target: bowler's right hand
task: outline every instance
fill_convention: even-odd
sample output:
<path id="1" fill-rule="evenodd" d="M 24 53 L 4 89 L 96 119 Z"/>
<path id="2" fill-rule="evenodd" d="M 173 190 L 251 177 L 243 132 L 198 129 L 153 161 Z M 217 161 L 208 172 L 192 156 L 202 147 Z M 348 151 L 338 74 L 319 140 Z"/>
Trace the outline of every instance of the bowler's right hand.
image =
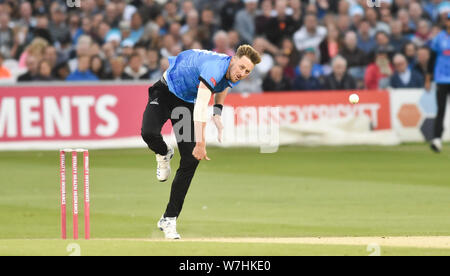
<path id="1" fill-rule="evenodd" d="M 192 154 L 196 159 L 200 161 L 204 159 L 209 161 L 210 160 L 208 156 L 207 155 L 206 148 L 206 144 L 203 142 L 198 142 L 195 147 L 192 153 Z"/>

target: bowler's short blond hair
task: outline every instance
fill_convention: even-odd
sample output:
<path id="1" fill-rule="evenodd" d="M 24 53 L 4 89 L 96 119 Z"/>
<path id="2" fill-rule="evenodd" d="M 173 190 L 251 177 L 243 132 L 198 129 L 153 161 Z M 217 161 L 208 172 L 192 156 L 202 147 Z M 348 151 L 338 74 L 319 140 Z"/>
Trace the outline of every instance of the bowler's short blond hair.
<path id="1" fill-rule="evenodd" d="M 253 47 L 249 45 L 241 45 L 237 50 L 236 55 L 239 59 L 240 58 L 244 56 L 248 57 L 254 65 L 259 64 L 261 61 L 261 57 L 259 53 Z"/>

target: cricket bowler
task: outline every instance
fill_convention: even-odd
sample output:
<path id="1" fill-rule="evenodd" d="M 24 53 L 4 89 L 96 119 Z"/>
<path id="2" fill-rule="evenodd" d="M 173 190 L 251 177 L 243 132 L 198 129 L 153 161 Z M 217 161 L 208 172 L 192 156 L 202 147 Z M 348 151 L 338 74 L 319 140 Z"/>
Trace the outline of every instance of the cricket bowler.
<path id="1" fill-rule="evenodd" d="M 170 119 L 173 126 L 189 117 L 188 124 L 183 124 L 183 128 L 174 131 L 181 158 L 180 164 L 172 183 L 170 197 L 165 212 L 157 224 L 158 228 L 163 231 L 167 239 L 181 239 L 176 229 L 176 221 L 180 214 L 188 190 L 199 162 L 204 159 L 209 160 L 206 149 L 205 134 L 205 127 L 208 120 L 208 106 L 212 94 L 214 94 L 214 105 L 213 120 L 218 130 L 220 142 L 223 128 L 221 117 L 221 113 L 228 89 L 248 77 L 254 68 L 261 60 L 260 54 L 249 45 L 241 45 L 233 57 L 204 50 L 189 50 L 181 52 L 178 56 L 169 58 L 169 67 L 161 79 L 149 88 L 149 98 L 143 117 L 141 133 L 143 139 L 151 150 L 156 154 L 157 167 L 156 174 L 158 180 L 162 182 L 169 178 L 171 171 L 170 162 L 174 154 L 174 149 L 165 143 L 161 134 L 161 130 L 166 121 Z"/>
<path id="2" fill-rule="evenodd" d="M 434 128 L 434 136 L 431 142 L 431 149 L 438 153 L 442 151 L 442 137 L 444 129 L 444 119 L 446 108 L 448 95 L 450 95 L 450 13 L 449 11 L 445 23 L 445 29 L 440 32 L 431 42 L 431 49 L 436 57 L 434 73 L 434 79 L 437 87 L 436 96 L 437 107 L 438 107 Z M 430 88 L 431 76 L 428 73 L 426 80 L 426 88 L 428 92 Z"/>

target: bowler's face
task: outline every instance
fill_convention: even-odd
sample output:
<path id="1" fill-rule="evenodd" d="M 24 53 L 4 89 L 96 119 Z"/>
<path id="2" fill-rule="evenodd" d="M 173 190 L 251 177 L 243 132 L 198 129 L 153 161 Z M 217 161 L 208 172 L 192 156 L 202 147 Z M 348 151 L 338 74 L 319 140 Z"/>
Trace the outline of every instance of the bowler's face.
<path id="1" fill-rule="evenodd" d="M 236 57 L 233 57 L 233 61 L 230 66 L 229 75 L 229 80 L 231 80 L 231 82 L 235 83 L 246 78 L 247 78 L 254 68 L 254 65 L 248 57 L 244 56 L 240 58 Z"/>

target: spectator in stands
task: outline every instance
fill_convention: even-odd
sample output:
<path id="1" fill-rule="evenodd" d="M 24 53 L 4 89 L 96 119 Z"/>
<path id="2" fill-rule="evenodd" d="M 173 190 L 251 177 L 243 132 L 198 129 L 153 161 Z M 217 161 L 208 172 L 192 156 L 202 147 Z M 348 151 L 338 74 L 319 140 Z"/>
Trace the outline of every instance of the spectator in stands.
<path id="1" fill-rule="evenodd" d="M 280 52 L 275 55 L 275 64 L 276 64 L 282 67 L 284 76 L 285 76 L 291 81 L 293 81 L 294 80 L 296 75 L 294 65 L 293 67 L 290 63 L 289 56 L 282 52 Z"/>
<path id="2" fill-rule="evenodd" d="M 416 34 L 412 35 L 410 39 L 415 45 L 419 47 L 424 46 L 429 46 L 431 37 L 430 38 L 431 29 L 431 25 L 429 21 L 422 19 L 418 21 L 417 25 Z"/>
<path id="3" fill-rule="evenodd" d="M 213 49 L 214 46 L 213 41 L 213 36 L 219 29 L 218 25 L 215 22 L 214 16 L 214 12 L 210 7 L 206 7 L 202 10 L 201 15 L 201 23 L 200 30 L 198 34 L 199 35 L 199 39 L 204 47 L 209 50 Z"/>
<path id="4" fill-rule="evenodd" d="M 114 2 L 110 2 L 106 5 L 105 12 L 105 17 L 104 22 L 110 26 L 112 28 L 118 28 L 120 20 L 120 18 L 118 14 L 117 6 Z"/>
<path id="5" fill-rule="evenodd" d="M 76 57 L 73 58 L 68 61 L 69 68 L 71 69 L 71 72 L 74 72 L 78 66 L 77 65 L 78 59 L 77 57 L 81 55 L 91 55 L 92 45 L 93 45 L 92 38 L 87 35 L 83 35 L 79 37 L 79 38 L 76 45 Z"/>
<path id="6" fill-rule="evenodd" d="M 317 10 L 317 14 L 319 19 L 323 19 L 323 18 L 326 14 L 329 8 L 329 5 L 328 0 L 317 0 L 316 3 Z"/>
<path id="7" fill-rule="evenodd" d="M 4 60 L 4 56 L 1 52 L 0 55 L 0 79 L 8 79 L 12 78 L 12 76 L 10 70 L 4 66 L 3 65 Z"/>
<path id="8" fill-rule="evenodd" d="M 228 0 L 222 7 L 220 13 L 221 22 L 221 26 L 223 30 L 228 31 L 232 29 L 235 23 L 235 17 L 239 10 L 243 9 L 244 7 L 243 3 L 239 0 Z"/>
<path id="9" fill-rule="evenodd" d="M 378 48 L 382 47 L 383 48 L 388 52 L 388 55 L 391 59 L 395 51 L 395 49 L 390 42 L 389 35 L 387 32 L 383 31 L 378 31 L 375 35 L 376 47 Z M 375 53 L 373 51 L 372 56 L 373 57 Z"/>
<path id="10" fill-rule="evenodd" d="M 414 66 L 416 62 L 416 58 L 417 46 L 412 42 L 407 42 L 404 46 L 403 50 L 402 51 L 403 54 L 406 58 L 410 67 Z"/>
<path id="11" fill-rule="evenodd" d="M 264 38 L 260 37 L 256 37 L 252 45 L 254 49 L 260 53 L 261 57 L 261 62 L 255 66 L 254 70 L 258 71 L 262 77 L 263 77 L 263 79 L 273 66 L 274 64 L 274 60 L 272 56 L 267 52 L 271 51 L 267 48 L 273 47 L 273 44 L 271 47 L 269 42 Z M 275 53 L 277 50 L 276 48 Z"/>
<path id="12" fill-rule="evenodd" d="M 293 19 L 290 15 L 287 15 L 287 0 L 279 0 L 275 2 L 275 6 L 276 16 L 270 18 L 267 24 L 266 29 L 264 32 L 267 38 L 271 43 L 280 47 L 280 43 L 284 37 L 292 37 L 293 33 L 297 30 L 293 28 L 295 27 L 295 23 Z"/>
<path id="13" fill-rule="evenodd" d="M 160 55 L 164 57 L 174 56 L 173 55 L 171 52 L 171 48 L 175 45 L 175 40 L 172 35 L 168 34 L 164 36 L 162 40 L 162 44 L 160 46 Z"/>
<path id="14" fill-rule="evenodd" d="M 343 15 L 338 18 L 337 19 L 336 25 L 339 32 L 341 33 L 345 33 L 351 29 L 351 20 L 349 16 L 350 15 Z"/>
<path id="15" fill-rule="evenodd" d="M 130 41 L 133 45 L 135 44 L 134 40 L 130 37 L 131 35 L 131 23 L 128 21 L 124 21 L 124 20 L 119 23 L 119 25 L 121 42 L 121 46 L 123 46 L 123 43 L 126 41 Z"/>
<path id="16" fill-rule="evenodd" d="M 77 63 L 77 69 L 67 77 L 66 81 L 97 81 L 99 80 L 97 76 L 93 74 L 90 70 L 90 55 L 84 54 L 78 56 Z"/>
<path id="17" fill-rule="evenodd" d="M 358 81 L 362 81 L 364 78 L 364 73 L 365 67 L 368 62 L 366 53 L 357 47 L 357 36 L 355 32 L 350 31 L 345 34 L 344 43 L 341 52 L 340 50 L 340 55 L 347 61 L 348 73 L 354 78 Z"/>
<path id="18" fill-rule="evenodd" d="M 36 24 L 36 20 L 33 16 L 33 9 L 30 2 L 26 1 L 20 4 L 20 18 L 15 23 L 16 26 L 22 28 L 27 28 L 32 29 Z"/>
<path id="19" fill-rule="evenodd" d="M 295 30 L 299 30 L 302 25 L 303 19 L 303 10 L 302 1 L 300 0 L 289 0 L 289 4 L 291 11 L 292 9 L 292 14 L 291 16 L 294 22 L 293 25 Z"/>
<path id="20" fill-rule="evenodd" d="M 390 42 L 393 47 L 395 52 L 400 52 L 408 41 L 408 39 L 403 35 L 402 28 L 402 24 L 400 20 L 393 20 L 390 25 L 391 29 Z"/>
<path id="21" fill-rule="evenodd" d="M 322 66 L 318 63 L 318 59 L 314 48 L 307 48 L 304 52 L 303 58 L 304 57 L 310 60 L 312 65 L 312 71 L 311 73 L 315 78 L 320 79 L 325 75 L 325 72 L 323 66 Z M 301 75 L 301 67 L 299 63 L 299 66 L 295 68 L 295 72 L 296 76 Z"/>
<path id="22" fill-rule="evenodd" d="M 337 29 L 335 25 L 331 24 L 327 26 L 327 35 L 325 39 L 321 42 L 319 46 L 320 52 L 320 64 L 329 64 L 332 58 L 333 58 L 338 54 L 342 47 L 340 39 L 340 33 L 338 29 Z"/>
<path id="23" fill-rule="evenodd" d="M 225 54 L 229 56 L 234 56 L 234 51 L 229 46 L 229 41 L 227 32 L 226 32 L 222 30 L 217 32 L 216 32 L 213 39 L 214 41 L 215 48 L 212 50 L 215 51 L 215 52 Z"/>
<path id="24" fill-rule="evenodd" d="M 190 48 L 191 49 L 203 49 L 203 47 L 201 43 L 202 42 L 200 42 L 196 40 L 196 41 L 193 42 Z M 166 58 L 168 57 L 163 57 Z"/>
<path id="25" fill-rule="evenodd" d="M 107 35 L 110 34 L 111 29 L 110 26 L 106 23 L 105 22 L 101 22 L 98 27 L 96 35 L 96 41 L 101 45 L 103 46 L 107 40 Z"/>
<path id="26" fill-rule="evenodd" d="M 142 61 L 142 65 L 148 68 L 148 62 L 147 49 L 146 45 L 140 42 L 138 42 L 133 48 L 134 52 L 138 54 L 140 57 Z"/>
<path id="27" fill-rule="evenodd" d="M 46 8 L 45 4 L 43 0 L 37 0 L 35 1 L 34 2 L 33 7 L 35 11 L 36 14 L 45 14 L 47 11 L 47 6 Z"/>
<path id="28" fill-rule="evenodd" d="M 310 14 L 314 14 L 316 17 L 317 18 L 318 13 L 318 9 L 316 4 L 314 2 L 310 2 L 309 5 L 308 3 L 305 9 L 305 15 Z"/>
<path id="29" fill-rule="evenodd" d="M 78 13 L 71 13 L 69 16 L 68 31 L 70 32 L 73 45 L 74 43 L 75 45 L 78 39 L 78 38 L 82 33 L 83 32 L 81 28 L 81 19 Z"/>
<path id="30" fill-rule="evenodd" d="M 111 0 L 114 1 L 116 3 L 118 12 L 121 15 L 121 19 L 127 21 L 131 21 L 132 16 L 137 10 L 136 6 L 132 5 L 133 4 L 129 1 L 117 0 Z"/>
<path id="31" fill-rule="evenodd" d="M 375 61 L 368 66 L 365 73 L 365 85 L 366 89 L 384 89 L 388 87 L 390 78 L 393 73 L 393 69 L 390 62 L 388 54 L 388 50 L 382 47 L 381 47 L 376 51 Z"/>
<path id="32" fill-rule="evenodd" d="M 45 14 L 41 14 L 36 16 L 37 21 L 36 26 L 33 31 L 33 37 L 35 38 L 40 37 L 46 40 L 49 44 L 53 44 L 53 40 L 51 35 L 48 29 L 49 24 L 49 20 L 47 16 Z"/>
<path id="33" fill-rule="evenodd" d="M 438 7 L 442 0 L 432 0 L 423 3 L 423 9 L 427 16 L 430 17 L 432 22 L 436 22 L 438 18 Z"/>
<path id="34" fill-rule="evenodd" d="M 168 58 L 166 58 L 162 57 L 160 60 L 160 68 L 162 72 L 164 72 L 168 69 L 170 64 L 169 65 L 169 61 Z"/>
<path id="35" fill-rule="evenodd" d="M 98 29 L 101 23 L 105 21 L 104 20 L 105 17 L 103 13 L 96 13 L 92 18 L 93 35 L 95 40 L 97 41 L 98 33 Z"/>
<path id="36" fill-rule="evenodd" d="M 289 38 L 284 38 L 282 42 L 280 51 L 284 54 L 288 56 L 289 60 L 289 66 L 294 67 L 298 64 L 299 64 L 301 57 L 300 52 L 296 49 L 294 44 L 292 40 Z"/>
<path id="37" fill-rule="evenodd" d="M 18 45 L 15 38 L 13 29 L 9 26 L 10 16 L 5 12 L 4 12 L 0 14 L 0 47 L 1 45 L 0 51 L 4 56 L 6 58 L 12 58 L 15 56 L 18 46 Z"/>
<path id="38" fill-rule="evenodd" d="M 338 3 L 337 12 L 339 16 L 343 15 L 347 15 L 349 13 L 350 9 L 350 5 L 349 1 L 345 0 L 339 0 Z"/>
<path id="39" fill-rule="evenodd" d="M 355 28 L 360 25 L 360 24 L 364 18 L 364 9 L 359 5 L 355 4 L 351 6 L 351 7 L 349 10 L 349 15 L 351 19 L 351 22 L 352 28 Z"/>
<path id="40" fill-rule="evenodd" d="M 189 32 L 191 35 L 192 36 L 196 36 L 199 24 L 199 16 L 197 11 L 196 10 L 192 10 L 187 14 L 186 23 L 181 27 L 180 32 L 181 35 L 185 34 Z"/>
<path id="41" fill-rule="evenodd" d="M 185 33 L 181 38 L 182 49 L 185 50 L 190 49 L 194 41 L 194 40 L 193 36 L 189 33 Z M 228 38 L 228 33 L 227 36 Z"/>
<path id="42" fill-rule="evenodd" d="M 141 1 L 141 5 L 139 8 L 139 12 L 141 15 L 144 22 L 148 22 L 150 20 L 155 20 L 157 16 L 161 14 L 162 8 L 158 2 L 159 1 L 151 0 L 143 0 Z"/>
<path id="43" fill-rule="evenodd" d="M 358 44 L 357 42 L 358 47 L 366 53 L 368 54 L 374 50 L 376 46 L 375 40 L 371 34 L 370 36 L 370 25 L 368 21 L 366 20 L 362 20 L 358 28 Z"/>
<path id="44" fill-rule="evenodd" d="M 162 13 L 166 22 L 170 25 L 171 24 L 175 22 L 181 22 L 182 18 L 181 14 L 178 13 L 177 4 L 173 1 L 167 1 L 165 4 L 165 5 L 164 9 Z"/>
<path id="45" fill-rule="evenodd" d="M 365 14 L 366 18 L 370 25 L 370 35 L 374 35 L 379 32 L 383 32 L 387 34 L 391 33 L 390 32 L 390 28 L 389 25 L 384 22 L 379 20 L 379 17 L 376 9 L 372 8 L 368 8 L 370 9 L 367 9 Z"/>
<path id="46" fill-rule="evenodd" d="M 419 72 L 424 80 L 427 75 L 428 74 L 432 74 L 433 70 L 433 66 L 430 60 L 431 55 L 430 48 L 423 46 L 424 47 L 420 47 L 417 51 L 417 59 L 416 63 L 413 67 L 413 70 L 417 70 L 418 74 Z"/>
<path id="47" fill-rule="evenodd" d="M 114 57 L 110 60 L 111 68 L 111 72 L 110 72 L 106 75 L 106 79 L 109 80 L 119 81 L 122 80 L 123 71 L 125 66 L 125 59 L 121 56 L 117 56 L 119 57 Z"/>
<path id="48" fill-rule="evenodd" d="M 143 36 L 144 30 L 143 24 L 141 16 L 138 12 L 135 12 L 132 16 L 131 20 L 130 29 L 130 36 L 127 38 L 131 39 L 135 45 L 141 38 Z"/>
<path id="49" fill-rule="evenodd" d="M 125 40 L 121 43 L 122 45 L 121 50 L 121 54 L 127 61 L 130 58 L 134 51 L 133 46 L 134 48 L 134 43 L 130 40 Z"/>
<path id="50" fill-rule="evenodd" d="M 409 4 L 409 8 L 408 12 L 410 16 L 410 23 L 413 30 L 417 30 L 418 29 L 420 20 L 424 18 L 423 10 L 421 4 L 416 2 L 412 2 Z"/>
<path id="51" fill-rule="evenodd" d="M 17 81 L 20 82 L 26 82 L 34 80 L 38 72 L 38 67 L 37 69 L 38 64 L 38 60 L 32 55 L 28 55 L 26 59 L 26 64 L 27 72 L 26 72 L 18 77 Z"/>
<path id="52" fill-rule="evenodd" d="M 320 90 L 322 87 L 320 83 L 319 79 L 318 79 L 312 75 L 312 63 L 310 59 L 305 57 L 301 60 L 300 64 L 300 68 L 301 74 L 295 78 L 293 85 L 293 90 L 305 91 Z"/>
<path id="53" fill-rule="evenodd" d="M 52 5 L 52 10 L 50 11 L 50 15 L 51 21 L 48 27 L 53 41 L 59 41 L 64 40 L 67 35 L 70 35 L 70 33 L 65 22 L 66 18 L 65 12 L 63 8 L 58 4 L 53 6 Z"/>
<path id="54" fill-rule="evenodd" d="M 38 37 L 38 38 L 33 39 L 33 41 L 29 44 L 25 50 L 21 55 L 19 59 L 19 67 L 24 68 L 26 63 L 27 56 L 30 55 L 34 56 L 39 62 L 42 58 L 43 58 L 45 50 L 48 45 L 48 42 L 42 38 Z"/>
<path id="55" fill-rule="evenodd" d="M 255 29 L 256 35 L 261 36 L 265 34 L 269 23 L 273 15 L 273 8 L 272 1 L 270 0 L 263 0 L 261 4 L 261 9 L 255 19 Z"/>
<path id="56" fill-rule="evenodd" d="M 389 34 L 391 34 L 391 27 L 390 25 L 393 19 L 390 8 L 381 8 L 380 11 L 380 18 L 381 20 L 378 25 L 378 30 L 382 30 Z M 381 23 L 381 28 L 380 26 Z"/>
<path id="57" fill-rule="evenodd" d="M 105 66 L 104 63 L 105 63 L 102 58 L 98 55 L 92 55 L 90 61 L 90 69 L 93 74 L 97 76 L 97 78 L 101 80 L 105 80 L 106 78 Z"/>
<path id="58" fill-rule="evenodd" d="M 409 10 L 401 8 L 397 13 L 397 17 L 402 23 L 402 30 L 403 34 L 407 35 L 409 34 L 413 34 L 414 32 L 415 27 L 414 26 L 411 22 L 410 20 L 410 16 L 408 11 Z"/>
<path id="59" fill-rule="evenodd" d="M 332 61 L 332 73 L 324 78 L 324 89 L 331 90 L 351 90 L 356 89 L 356 83 L 353 77 L 347 73 L 347 61 L 341 56 L 336 56 Z"/>
<path id="60" fill-rule="evenodd" d="M 195 9 L 195 8 L 194 4 L 192 0 L 186 0 L 182 2 L 181 11 L 181 19 L 179 23 L 181 27 L 183 25 L 186 23 L 186 15 L 191 11 Z"/>
<path id="61" fill-rule="evenodd" d="M 55 68 L 54 69 L 54 73 L 55 79 L 61 81 L 65 81 L 70 74 L 70 70 L 69 66 L 66 62 L 62 62 L 58 64 L 57 64 Z"/>
<path id="62" fill-rule="evenodd" d="M 236 30 L 233 29 L 227 32 L 229 41 L 229 45 L 231 49 L 237 49 L 240 44 L 241 44 L 239 34 Z"/>
<path id="63" fill-rule="evenodd" d="M 52 68 L 50 62 L 44 59 L 40 61 L 38 65 L 38 73 L 34 80 L 37 81 L 50 81 L 54 80 L 53 76 L 52 75 Z"/>
<path id="64" fill-rule="evenodd" d="M 277 66 L 272 67 L 269 73 L 265 78 L 263 82 L 263 90 L 266 91 L 287 91 L 291 90 L 291 85 L 289 79 L 286 78 L 283 73 L 283 68 L 282 70 L 281 66 L 275 65 Z"/>
<path id="65" fill-rule="evenodd" d="M 255 26 L 255 20 L 258 3 L 258 0 L 244 0 L 245 5 L 245 9 L 240 10 L 236 15 L 234 29 L 237 30 L 241 38 L 244 43 L 251 44 L 256 33 Z"/>
<path id="66" fill-rule="evenodd" d="M 127 80 L 148 80 L 149 76 L 149 72 L 148 69 L 143 66 L 141 58 L 138 54 L 134 53 L 130 56 L 129 62 L 129 66 L 125 67 L 124 72 L 122 76 L 122 79 Z"/>
<path id="67" fill-rule="evenodd" d="M 321 42 L 325 37 L 327 32 L 325 27 L 318 25 L 317 18 L 315 14 L 308 13 L 310 14 L 306 14 L 304 26 L 299 29 L 294 35 L 293 37 L 297 50 L 302 51 L 308 48 L 312 48 L 318 51 L 318 47 Z"/>
<path id="68" fill-rule="evenodd" d="M 56 48 L 52 46 L 47 46 L 44 51 L 44 55 L 43 58 L 48 61 L 53 71 L 53 69 L 59 61 L 58 58 L 58 53 Z"/>
<path id="69" fill-rule="evenodd" d="M 158 81 L 161 77 L 163 73 L 160 69 L 159 62 L 159 55 L 157 50 L 153 49 L 149 49 L 147 52 L 148 67 L 149 73 L 149 78 L 150 82 L 154 82 Z"/>
<path id="70" fill-rule="evenodd" d="M 84 35 L 91 36 L 92 36 L 92 32 L 93 30 L 92 25 L 92 21 L 90 17 L 82 17 L 84 18 L 80 19 L 81 23 L 81 26 L 76 35 L 74 39 L 74 43 L 77 44 L 80 37 Z"/>
<path id="71" fill-rule="evenodd" d="M 169 34 L 172 35 L 172 36 L 177 44 L 180 44 L 182 41 L 182 37 L 180 32 L 181 28 L 181 25 L 177 22 L 173 22 L 175 23 L 170 24 L 169 29 Z"/>
<path id="72" fill-rule="evenodd" d="M 404 55 L 400 54 L 396 54 L 393 59 L 393 63 L 395 68 L 395 71 L 390 80 L 390 86 L 394 88 L 419 88 L 424 86 L 424 79 L 421 74 L 414 70 L 412 70 L 408 67 L 408 63 Z"/>

